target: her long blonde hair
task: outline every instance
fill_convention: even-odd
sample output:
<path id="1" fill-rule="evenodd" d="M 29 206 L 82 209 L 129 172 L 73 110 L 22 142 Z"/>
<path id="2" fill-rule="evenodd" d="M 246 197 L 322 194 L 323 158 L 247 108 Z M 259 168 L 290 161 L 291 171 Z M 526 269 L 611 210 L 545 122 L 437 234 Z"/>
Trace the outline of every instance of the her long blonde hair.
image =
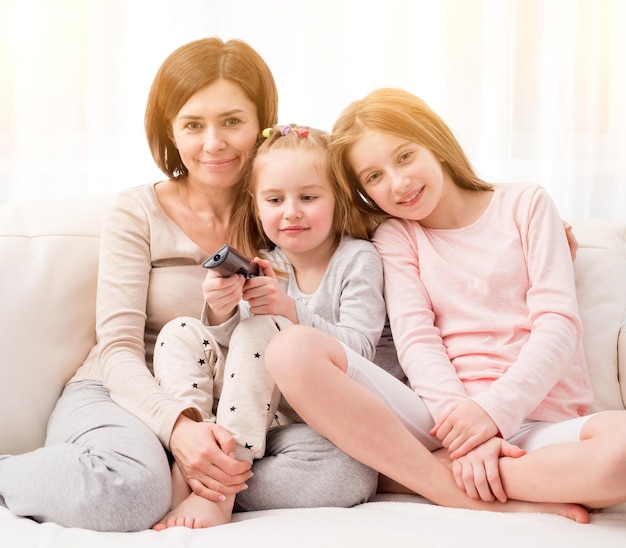
<path id="1" fill-rule="evenodd" d="M 332 177 L 343 186 L 350 188 L 353 202 L 375 225 L 389 215 L 370 199 L 347 161 L 347 153 L 365 132 L 373 130 L 400 137 L 416 143 L 432 151 L 442 163 L 443 167 L 450 175 L 454 183 L 461 188 L 479 191 L 492 189 L 492 185 L 485 182 L 476 175 L 470 163 L 453 133 L 440 117 L 431 110 L 425 102 L 407 91 L 390 88 L 382 88 L 372 92 L 362 99 L 351 103 L 341 114 L 333 127 L 332 138 L 329 148 L 329 160 Z"/>

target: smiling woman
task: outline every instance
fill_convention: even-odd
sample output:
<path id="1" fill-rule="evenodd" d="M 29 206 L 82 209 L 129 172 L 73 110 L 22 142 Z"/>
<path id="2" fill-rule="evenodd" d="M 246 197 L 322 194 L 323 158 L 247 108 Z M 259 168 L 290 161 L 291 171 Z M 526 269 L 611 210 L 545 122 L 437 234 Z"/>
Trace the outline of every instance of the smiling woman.
<path id="1" fill-rule="evenodd" d="M 249 463 L 240 463 L 228 455 L 229 434 L 215 431 L 210 424 L 190 420 L 199 413 L 163 391 L 152 376 L 152 360 L 157 333 L 171 318 L 195 313 L 199 306 L 194 305 L 205 272 L 201 265 L 209 252 L 226 242 L 248 160 L 259 133 L 258 128 L 276 122 L 277 96 L 272 74 L 260 55 L 245 42 L 206 38 L 183 45 L 165 59 L 154 80 L 146 111 L 146 131 L 155 160 L 168 179 L 162 182 L 135 186 L 117 195 L 103 222 L 99 259 L 96 341 L 82 365 L 68 382 L 50 418 L 47 435 L 50 445 L 39 452 L 0 458 L 0 503 L 19 514 L 72 527 L 117 531 L 147 529 L 165 514 L 170 504 L 170 472 L 165 448 L 170 451 L 186 478 L 196 480 L 196 489 L 216 496 L 216 488 L 236 493 L 250 476 Z M 201 120 L 199 132 L 194 121 L 189 142 L 182 138 L 189 125 L 175 129 L 172 124 L 182 114 Z M 24 477 L 41 472 L 48 480 L 35 480 L 37 493 L 24 489 Z M 138 491 L 146 503 L 137 505 Z M 67 485 L 77 489 L 67 497 Z M 246 113 L 238 118 L 224 113 Z M 64 484 L 54 487 L 51 478 Z"/>

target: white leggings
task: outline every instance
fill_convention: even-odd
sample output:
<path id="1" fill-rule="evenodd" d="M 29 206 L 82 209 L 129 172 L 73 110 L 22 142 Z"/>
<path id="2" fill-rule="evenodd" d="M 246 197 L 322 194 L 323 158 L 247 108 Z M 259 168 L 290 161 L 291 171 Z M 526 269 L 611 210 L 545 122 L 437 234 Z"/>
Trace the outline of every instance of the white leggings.
<path id="1" fill-rule="evenodd" d="M 408 386 L 375 364 L 343 345 L 347 355 L 347 374 L 353 379 L 383 400 L 394 412 L 409 431 L 431 452 L 442 447 L 440 441 L 428 433 L 434 425 L 434 421 L 422 399 Z M 528 451 L 553 444 L 580 441 L 580 433 L 583 426 L 592 415 L 588 415 L 555 423 L 532 421 L 525 421 L 518 432 L 508 441 Z"/>

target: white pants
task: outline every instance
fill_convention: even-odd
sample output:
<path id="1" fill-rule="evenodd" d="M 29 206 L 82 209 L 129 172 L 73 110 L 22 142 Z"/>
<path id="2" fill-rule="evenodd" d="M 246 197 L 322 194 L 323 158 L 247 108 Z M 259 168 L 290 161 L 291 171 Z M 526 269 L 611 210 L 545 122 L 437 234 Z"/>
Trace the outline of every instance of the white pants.
<path id="1" fill-rule="evenodd" d="M 426 447 L 431 451 L 441 448 L 441 441 L 429 434 L 434 425 L 434 421 L 422 399 L 408 386 L 381 368 L 344 345 L 347 358 L 347 374 L 357 382 L 382 399 L 394 412 L 409 431 Z M 529 451 L 553 444 L 579 441 L 582 427 L 593 414 L 555 423 L 532 421 L 525 421 L 518 432 L 507 441 Z"/>

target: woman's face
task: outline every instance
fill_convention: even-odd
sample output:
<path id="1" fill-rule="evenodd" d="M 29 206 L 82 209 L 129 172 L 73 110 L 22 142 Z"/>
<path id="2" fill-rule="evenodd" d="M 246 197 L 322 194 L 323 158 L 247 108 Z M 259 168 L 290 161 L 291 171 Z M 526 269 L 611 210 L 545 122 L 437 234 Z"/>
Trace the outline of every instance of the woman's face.
<path id="1" fill-rule="evenodd" d="M 256 106 L 236 83 L 223 79 L 219 79 L 196 93 L 186 102 L 177 114 L 172 123 L 171 137 L 188 172 L 189 180 L 201 184 L 224 188 L 233 186 L 241 181 L 260 131 Z"/>
<path id="2" fill-rule="evenodd" d="M 255 177 L 254 199 L 257 212 L 265 233 L 272 242 L 283 249 L 289 259 L 299 254 L 308 254 L 318 252 L 323 255 L 331 251 L 334 244 L 333 222 L 335 203 L 335 199 L 330 182 L 323 167 L 325 152 L 321 150 L 296 151 L 287 149 L 279 149 L 267 152 L 257 158 L 254 167 Z"/>
<path id="3" fill-rule="evenodd" d="M 424 221 L 435 211 L 449 185 L 454 185 L 438 159 L 429 149 L 400 137 L 378 131 L 368 131 L 362 135 L 349 150 L 345 158 L 356 175 L 362 187 L 370 198 L 386 213 L 399 218 Z"/>

